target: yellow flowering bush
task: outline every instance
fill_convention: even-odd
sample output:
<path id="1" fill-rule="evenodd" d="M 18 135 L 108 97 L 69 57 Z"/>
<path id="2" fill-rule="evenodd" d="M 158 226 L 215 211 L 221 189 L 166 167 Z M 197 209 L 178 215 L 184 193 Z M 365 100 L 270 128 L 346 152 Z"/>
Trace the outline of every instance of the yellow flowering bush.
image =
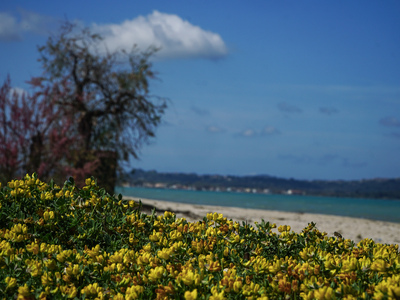
<path id="1" fill-rule="evenodd" d="M 233 299 L 400 299 L 400 257 L 397 245 L 380 244 L 366 238 L 357 244 L 341 237 L 330 237 L 317 229 L 315 224 L 311 223 L 299 233 L 292 232 L 290 226 L 279 226 L 263 221 L 253 226 L 228 220 L 218 213 L 209 213 L 201 221 L 192 223 L 169 212 L 157 216 L 154 211 L 150 216 L 141 212 L 141 204 L 118 196 L 111 196 L 98 186 L 93 178 L 86 179 L 86 186 L 81 189 L 76 188 L 72 179 L 66 181 L 63 187 L 40 181 L 35 174 L 20 180 L 14 180 L 0 188 L 0 298 L 7 299 L 196 299 L 212 300 Z"/>

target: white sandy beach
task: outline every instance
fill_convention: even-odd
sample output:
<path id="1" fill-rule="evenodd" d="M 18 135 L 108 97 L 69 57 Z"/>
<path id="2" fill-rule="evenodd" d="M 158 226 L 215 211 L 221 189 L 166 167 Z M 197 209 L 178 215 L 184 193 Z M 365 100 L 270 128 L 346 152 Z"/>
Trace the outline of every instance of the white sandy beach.
<path id="1" fill-rule="evenodd" d="M 372 238 L 375 242 L 393 244 L 400 244 L 400 223 L 394 223 L 338 216 L 304 213 L 297 213 L 239 208 L 233 207 L 196 205 L 156 200 L 144 199 L 140 198 L 143 204 L 148 206 L 157 208 L 159 214 L 164 211 L 171 211 L 175 212 L 178 218 L 184 217 L 189 221 L 199 221 L 208 213 L 219 212 L 229 219 L 241 222 L 246 221 L 249 223 L 259 222 L 263 219 L 271 223 L 276 223 L 277 226 L 282 225 L 290 225 L 293 231 L 298 233 L 311 222 L 314 222 L 319 230 L 325 232 L 331 237 L 335 231 L 341 233 L 343 237 L 357 242 L 365 238 Z M 132 199 L 138 202 L 139 198 L 129 197 L 124 197 L 124 199 Z"/>

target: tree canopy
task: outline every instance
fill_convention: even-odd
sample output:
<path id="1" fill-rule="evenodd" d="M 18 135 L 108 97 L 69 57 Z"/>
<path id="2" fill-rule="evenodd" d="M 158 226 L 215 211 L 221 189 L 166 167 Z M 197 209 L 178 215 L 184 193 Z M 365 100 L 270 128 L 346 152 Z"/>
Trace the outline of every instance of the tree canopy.
<path id="1" fill-rule="evenodd" d="M 93 33 L 87 28 L 82 29 L 66 21 L 62 26 L 58 35 L 50 36 L 45 45 L 38 47 L 43 72 L 41 76 L 32 78 L 30 82 L 35 91 L 34 97 L 39 98 L 41 102 L 54 104 L 57 108 L 57 121 L 52 118 L 50 127 L 54 128 L 60 126 L 68 129 L 68 136 L 74 138 L 74 143 L 69 143 L 69 152 L 63 159 L 68 170 L 81 180 L 88 175 L 100 175 L 105 172 L 112 172 L 109 174 L 103 174 L 105 180 L 114 180 L 114 183 L 110 182 L 110 192 L 114 188 L 116 168 L 123 162 L 139 156 L 139 150 L 148 139 L 155 136 L 155 131 L 167 106 L 165 99 L 150 94 L 149 81 L 156 78 L 149 59 L 157 49 L 151 48 L 141 53 L 134 44 L 131 51 L 122 50 L 110 53 L 106 48 L 100 35 Z M 32 155 L 40 156 L 40 138 L 33 135 L 28 139 L 31 145 L 36 144 Z"/>

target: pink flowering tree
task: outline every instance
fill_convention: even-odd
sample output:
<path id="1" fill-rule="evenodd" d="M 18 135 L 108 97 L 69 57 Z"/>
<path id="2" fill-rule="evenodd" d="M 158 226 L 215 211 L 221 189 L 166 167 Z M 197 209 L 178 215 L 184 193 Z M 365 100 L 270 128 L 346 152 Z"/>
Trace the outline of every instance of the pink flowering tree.
<path id="1" fill-rule="evenodd" d="M 0 180 L 3 182 L 22 177 L 27 173 L 36 173 L 45 180 L 52 178 L 58 181 L 65 179 L 68 175 L 82 176 L 93 171 L 96 161 L 79 169 L 71 167 L 71 163 L 74 159 L 73 154 L 80 140 L 79 135 L 72 134 L 73 122 L 56 103 L 57 99 L 63 96 L 68 89 L 65 81 L 61 90 L 60 86 L 44 87 L 40 78 L 34 78 L 29 82 L 34 92 L 30 94 L 26 93 L 19 93 L 11 87 L 11 81 L 8 76 L 0 89 Z"/>
<path id="2" fill-rule="evenodd" d="M 108 192 L 113 193 L 116 182 L 117 170 L 121 163 L 129 161 L 131 157 L 138 158 L 138 152 L 143 144 L 153 137 L 166 107 L 166 100 L 149 94 L 149 80 L 155 77 L 148 59 L 154 51 L 142 53 L 121 51 L 112 53 L 105 53 L 100 50 L 102 40 L 100 36 L 92 33 L 87 29 L 77 30 L 76 26 L 66 22 L 62 27 L 59 35 L 49 37 L 45 45 L 38 48 L 43 69 L 43 75 L 30 80 L 31 94 L 20 94 L 13 92 L 9 77 L 0 89 L 0 168 L 2 182 L 35 171 L 44 180 L 51 178 L 60 181 L 65 180 L 67 176 L 73 176 L 77 185 L 82 185 L 85 178 L 91 176 L 98 178 L 99 184 L 105 187 Z"/>
<path id="3" fill-rule="evenodd" d="M 10 180 L 20 172 L 22 171 L 22 166 L 25 156 L 20 149 L 24 147 L 25 150 L 28 145 L 26 135 L 23 133 L 27 130 L 30 114 L 27 116 L 23 115 L 18 106 L 17 102 L 20 101 L 26 104 L 26 100 L 24 96 L 20 98 L 17 92 L 12 92 L 9 76 L 6 80 L 0 89 L 0 176 L 0 180 L 4 182 Z M 16 114 L 19 120 L 18 124 L 13 124 L 12 119 L 15 119 Z"/>

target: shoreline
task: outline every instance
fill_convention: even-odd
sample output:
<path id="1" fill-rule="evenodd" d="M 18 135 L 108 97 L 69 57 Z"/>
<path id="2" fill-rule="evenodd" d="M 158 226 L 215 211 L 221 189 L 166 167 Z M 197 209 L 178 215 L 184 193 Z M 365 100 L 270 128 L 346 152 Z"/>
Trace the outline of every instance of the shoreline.
<path id="1" fill-rule="evenodd" d="M 340 233 L 344 238 L 352 240 L 357 243 L 364 238 L 371 238 L 377 243 L 398 244 L 400 247 L 400 223 L 396 223 L 349 217 L 308 213 L 275 211 L 269 210 L 249 209 L 234 207 L 203 205 L 189 204 L 167 201 L 124 196 L 123 199 L 130 200 L 141 201 L 143 205 L 143 211 L 150 214 L 152 209 L 156 207 L 156 214 L 158 215 L 166 211 L 174 212 L 178 218 L 185 218 L 190 222 L 200 221 L 208 213 L 221 212 L 225 218 L 240 222 L 247 222 L 253 225 L 255 221 L 260 222 L 262 218 L 267 222 L 274 223 L 278 226 L 283 225 L 290 225 L 292 230 L 299 234 L 309 223 L 314 222 L 319 230 L 325 232 L 332 237 L 335 231 Z"/>

